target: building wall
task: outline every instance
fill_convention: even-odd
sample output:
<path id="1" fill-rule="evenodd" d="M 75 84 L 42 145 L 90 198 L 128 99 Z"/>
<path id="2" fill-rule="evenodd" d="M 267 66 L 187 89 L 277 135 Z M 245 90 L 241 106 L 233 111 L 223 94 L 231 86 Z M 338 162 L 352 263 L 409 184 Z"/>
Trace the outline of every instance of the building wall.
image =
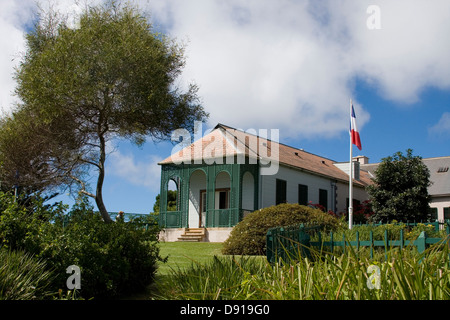
<path id="1" fill-rule="evenodd" d="M 243 176 L 242 187 L 242 209 L 249 210 L 247 211 L 252 211 L 256 209 L 255 206 L 254 202 L 255 185 L 254 181 L 255 181 L 253 176 L 250 172 L 246 172 Z"/>
<path id="2" fill-rule="evenodd" d="M 440 197 L 432 197 L 432 201 L 430 203 L 430 207 L 433 208 L 437 208 L 438 212 L 438 220 L 443 220 L 444 218 L 444 208 L 450 208 L 450 195 L 446 196 Z"/>
<path id="3" fill-rule="evenodd" d="M 189 216 L 188 214 L 189 227 L 195 228 L 199 227 L 200 198 L 200 190 L 206 189 L 207 182 L 206 181 L 206 175 L 203 171 L 199 169 L 192 173 L 189 182 Z"/>
<path id="4" fill-rule="evenodd" d="M 319 189 L 327 190 L 327 195 L 328 209 L 334 210 L 335 196 L 334 186 L 335 182 L 333 180 L 304 172 L 286 166 L 280 165 L 277 175 L 264 175 L 260 177 L 260 195 L 259 204 L 260 208 L 268 207 L 276 204 L 276 179 L 284 180 L 287 182 L 286 193 L 287 203 L 298 203 L 298 184 L 308 185 L 308 200 L 315 204 L 319 202 Z"/>
<path id="5" fill-rule="evenodd" d="M 336 213 L 340 213 L 347 212 L 348 209 L 347 204 L 347 200 L 349 197 L 349 185 L 341 182 L 337 182 L 337 194 Z M 367 193 L 364 188 L 362 188 L 354 186 L 353 191 L 353 199 L 355 200 L 359 200 L 361 203 L 369 198 Z"/>

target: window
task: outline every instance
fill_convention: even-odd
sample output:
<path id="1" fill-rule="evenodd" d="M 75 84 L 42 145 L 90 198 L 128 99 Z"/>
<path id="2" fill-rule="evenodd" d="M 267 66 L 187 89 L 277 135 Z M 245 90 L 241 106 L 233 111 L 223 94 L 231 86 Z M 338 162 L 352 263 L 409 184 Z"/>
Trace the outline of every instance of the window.
<path id="1" fill-rule="evenodd" d="M 276 179 L 276 205 L 277 205 L 281 203 L 286 203 L 286 196 L 287 192 L 286 191 L 287 185 L 285 180 Z"/>
<path id="2" fill-rule="evenodd" d="M 444 208 L 444 220 L 450 219 L 450 207 L 446 207 L 448 208 Z"/>
<path id="3" fill-rule="evenodd" d="M 307 205 L 308 203 L 308 186 L 306 185 L 299 184 L 298 187 L 298 203 L 301 205 Z"/>
<path id="4" fill-rule="evenodd" d="M 438 219 L 438 208 L 430 208 L 430 211 L 431 221 L 437 221 Z"/>
<path id="5" fill-rule="evenodd" d="M 229 207 L 229 200 L 228 202 L 229 196 L 229 191 L 227 190 L 223 191 L 219 191 L 219 209 L 228 209 Z"/>
<path id="6" fill-rule="evenodd" d="M 355 210 L 359 210 L 360 208 L 361 203 L 360 200 L 354 199 L 353 198 L 352 207 L 355 212 Z M 348 213 L 349 202 L 349 198 L 346 198 L 346 207 Z"/>
<path id="7" fill-rule="evenodd" d="M 328 194 L 327 190 L 321 189 L 319 189 L 319 204 L 325 208 L 325 210 L 328 210 Z"/>
<path id="8" fill-rule="evenodd" d="M 200 193 L 200 205 L 201 213 L 205 213 L 206 211 L 206 190 L 202 190 Z"/>

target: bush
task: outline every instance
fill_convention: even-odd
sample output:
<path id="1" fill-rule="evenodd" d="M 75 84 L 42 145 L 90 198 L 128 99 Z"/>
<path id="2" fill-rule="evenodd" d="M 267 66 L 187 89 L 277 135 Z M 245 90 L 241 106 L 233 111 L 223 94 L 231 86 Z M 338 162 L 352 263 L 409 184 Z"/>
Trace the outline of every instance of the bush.
<path id="1" fill-rule="evenodd" d="M 302 223 L 322 226 L 325 232 L 336 230 L 340 225 L 340 221 L 335 217 L 320 210 L 297 204 L 282 204 L 270 207 L 255 211 L 247 216 L 233 228 L 229 238 L 224 243 L 223 254 L 238 255 L 264 255 L 266 248 L 266 235 L 269 228 L 293 225 Z"/>
<path id="2" fill-rule="evenodd" d="M 143 227 L 144 218 L 136 219 L 131 222 L 118 222 L 106 224 L 98 213 L 94 213 L 92 208 L 84 202 L 75 206 L 65 219 L 64 226 L 60 224 L 54 228 L 54 232 L 47 232 L 47 238 L 42 245 L 40 256 L 46 258 L 54 269 L 59 271 L 57 284 L 64 289 L 68 275 L 64 272 L 69 265 L 77 265 L 81 270 L 81 295 L 85 298 L 112 298 L 138 291 L 144 288 L 152 282 L 156 269 L 156 262 L 160 260 L 157 242 L 158 229 L 154 227 L 147 230 Z"/>
<path id="3" fill-rule="evenodd" d="M 59 289 L 66 290 L 66 281 L 69 276 L 66 272 L 67 266 L 76 265 L 81 268 L 81 288 L 80 293 L 83 298 L 111 298 L 138 291 L 151 283 L 156 269 L 156 262 L 160 260 L 157 235 L 159 230 L 157 226 L 146 229 L 143 225 L 145 219 L 136 219 L 130 222 L 117 222 L 108 224 L 103 221 L 100 215 L 94 212 L 92 207 L 84 200 L 76 204 L 68 214 L 64 214 L 61 206 L 46 207 L 37 199 L 33 206 L 22 206 L 19 201 L 15 202 L 13 197 L 3 196 L 7 200 L 0 215 L 0 243 L 11 250 L 22 250 L 46 261 L 48 270 L 54 270 L 55 277 L 51 287 L 55 292 Z"/>

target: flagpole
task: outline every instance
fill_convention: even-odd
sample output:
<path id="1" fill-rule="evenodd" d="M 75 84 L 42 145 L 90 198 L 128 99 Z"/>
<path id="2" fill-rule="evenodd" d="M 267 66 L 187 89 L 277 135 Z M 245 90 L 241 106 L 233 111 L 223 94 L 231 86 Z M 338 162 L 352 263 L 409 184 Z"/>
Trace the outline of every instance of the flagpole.
<path id="1" fill-rule="evenodd" d="M 349 205 L 348 209 L 349 215 L 349 227 L 350 231 L 352 229 L 353 219 L 353 175 L 352 146 L 352 139 L 351 130 L 350 132 L 350 156 L 349 167 L 350 165 L 349 172 Z M 350 118 L 351 120 L 352 112 L 352 99 L 350 99 Z"/>

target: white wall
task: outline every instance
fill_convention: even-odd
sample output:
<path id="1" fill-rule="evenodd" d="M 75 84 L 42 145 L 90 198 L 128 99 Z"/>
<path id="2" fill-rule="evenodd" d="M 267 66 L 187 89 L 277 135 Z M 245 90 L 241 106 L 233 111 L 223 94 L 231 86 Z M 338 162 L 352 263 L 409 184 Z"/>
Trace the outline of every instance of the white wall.
<path id="1" fill-rule="evenodd" d="M 194 228 L 200 227 L 199 226 L 200 199 L 200 190 L 206 189 L 206 175 L 202 170 L 198 170 L 193 172 L 190 178 L 189 187 L 189 227 Z"/>
<path id="2" fill-rule="evenodd" d="M 450 196 L 446 196 L 448 197 L 433 197 L 431 202 L 430 203 L 430 207 L 433 208 L 437 208 L 438 210 L 438 220 L 443 220 L 444 218 L 444 208 L 449 207 L 450 207 Z"/>
<path id="3" fill-rule="evenodd" d="M 219 189 L 230 188 L 231 184 L 231 181 L 230 176 L 227 172 L 223 171 L 216 176 L 215 187 L 217 189 Z"/>
<path id="4" fill-rule="evenodd" d="M 337 198 L 336 213 L 340 213 L 347 212 L 348 208 L 347 207 L 347 201 L 346 201 L 349 196 L 349 186 L 350 185 L 339 182 L 337 184 Z M 362 203 L 363 201 L 368 200 L 368 195 L 364 188 L 362 188 L 354 186 L 353 189 L 353 199 L 358 200 Z"/>
<path id="5" fill-rule="evenodd" d="M 248 210 L 251 211 L 255 210 L 254 205 L 254 194 L 255 190 L 254 183 L 254 179 L 253 175 L 249 172 L 245 172 L 243 176 L 242 189 L 242 209 Z"/>
<path id="6" fill-rule="evenodd" d="M 287 181 L 287 203 L 298 203 L 298 184 L 308 185 L 308 201 L 315 203 L 319 203 L 319 189 L 327 190 L 328 198 L 328 209 L 333 209 L 334 197 L 332 187 L 332 180 L 300 171 L 281 165 L 280 166 L 277 175 L 264 175 L 260 176 L 260 208 L 263 208 L 275 205 L 276 201 L 276 179 L 281 179 Z"/>

